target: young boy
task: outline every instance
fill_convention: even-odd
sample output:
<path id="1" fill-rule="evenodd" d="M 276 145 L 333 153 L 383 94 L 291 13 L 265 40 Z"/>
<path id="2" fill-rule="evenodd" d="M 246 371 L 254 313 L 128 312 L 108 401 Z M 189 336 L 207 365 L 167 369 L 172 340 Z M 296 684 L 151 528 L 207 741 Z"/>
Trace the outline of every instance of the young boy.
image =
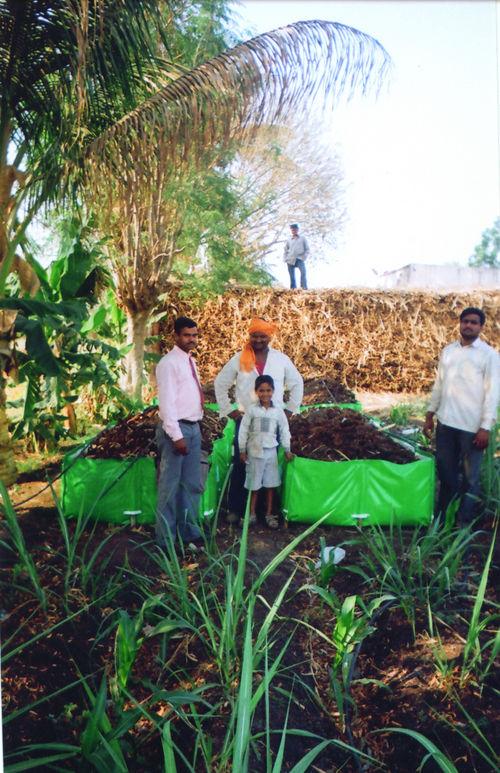
<path id="1" fill-rule="evenodd" d="M 256 507 L 259 489 L 266 488 L 266 525 L 273 530 L 278 528 L 278 517 L 272 514 L 273 492 L 281 483 L 277 457 L 278 429 L 280 442 L 284 449 L 286 461 L 290 460 L 294 457 L 290 452 L 290 434 L 287 417 L 282 409 L 273 406 L 272 400 L 274 385 L 272 377 L 267 375 L 257 376 L 255 383 L 255 391 L 259 402 L 250 406 L 243 416 L 239 432 L 239 441 L 240 449 L 244 449 L 240 454 L 241 461 L 247 464 L 245 488 L 251 491 L 250 504 L 249 526 L 256 524 Z"/>

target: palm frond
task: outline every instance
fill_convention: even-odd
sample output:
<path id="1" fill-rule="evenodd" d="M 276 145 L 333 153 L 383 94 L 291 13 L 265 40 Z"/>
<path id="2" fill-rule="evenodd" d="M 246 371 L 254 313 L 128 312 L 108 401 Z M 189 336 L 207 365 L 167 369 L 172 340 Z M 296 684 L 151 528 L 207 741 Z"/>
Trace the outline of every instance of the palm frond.
<path id="1" fill-rule="evenodd" d="M 40 156 L 53 142 L 64 147 L 82 141 L 78 128 L 83 126 L 86 138 L 91 131 L 94 137 L 151 93 L 151 67 L 158 73 L 163 69 L 157 54 L 158 43 L 164 43 L 164 28 L 160 22 L 164 9 L 169 6 L 166 0 L 42 0 L 0 0 L 0 142 L 4 145 L 0 149 L 3 155 L 10 140 L 9 127 L 13 130 L 15 144 L 25 143 Z M 158 31 L 156 35 L 151 35 L 154 28 Z"/>
<path id="2" fill-rule="evenodd" d="M 105 161 L 115 167 L 127 160 L 141 147 L 148 150 L 156 145 L 159 135 L 169 146 L 171 160 L 184 160 L 190 152 L 203 153 L 204 149 L 217 143 L 225 145 L 237 135 L 263 123 L 275 123 L 286 120 L 287 115 L 305 113 L 311 109 L 311 100 L 318 99 L 333 104 L 342 94 L 349 98 L 355 92 L 366 93 L 370 88 L 379 89 L 389 72 L 391 64 L 390 57 L 378 41 L 356 29 L 332 22 L 304 20 L 261 35 L 224 52 L 171 83 L 120 120 L 87 147 L 86 158 L 99 163 Z"/>

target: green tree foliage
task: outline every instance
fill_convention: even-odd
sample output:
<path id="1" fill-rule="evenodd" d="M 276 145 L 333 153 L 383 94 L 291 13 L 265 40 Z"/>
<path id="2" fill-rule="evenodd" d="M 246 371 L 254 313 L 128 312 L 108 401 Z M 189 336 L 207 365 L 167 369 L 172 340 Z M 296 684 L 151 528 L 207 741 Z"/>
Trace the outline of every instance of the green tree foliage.
<path id="1" fill-rule="evenodd" d="M 77 194 L 82 167 L 81 154 L 85 144 L 123 116 L 156 87 L 163 61 L 157 54 L 159 46 L 166 42 L 160 17 L 170 4 L 156 0 L 103 0 L 93 3 L 76 0 L 0 0 L 0 297 L 4 291 L 9 272 L 14 268 L 30 295 L 37 291 L 23 258 L 15 253 L 24 240 L 27 226 L 40 209 L 49 204 Z M 6 430 L 4 376 L 0 370 L 0 474 L 7 485 L 16 477 L 12 453 Z M 9 366 L 15 331 L 16 309 L 0 311 L 0 363 Z"/>
<path id="2" fill-rule="evenodd" d="M 235 210 L 229 218 L 214 184 L 214 173 L 219 173 L 219 184 L 236 145 L 250 141 L 261 124 L 274 124 L 306 112 L 309 98 L 318 97 L 318 89 L 333 100 L 345 91 L 365 90 L 372 81 L 377 84 L 384 75 L 388 60 L 379 44 L 356 30 L 325 22 L 302 22 L 260 36 L 229 49 L 198 66 L 172 82 L 89 145 L 86 155 L 88 191 L 85 199 L 99 202 L 100 230 L 113 236 L 112 258 L 119 297 L 127 312 L 131 350 L 127 370 L 127 390 L 138 398 L 142 390 L 144 343 L 148 319 L 175 268 L 198 261 L 201 248 L 206 266 L 218 268 L 212 277 L 206 272 L 205 281 L 223 289 L 223 282 L 249 275 L 254 257 L 242 239 L 231 239 L 230 223 L 239 217 Z M 198 192 L 210 188 L 215 206 L 196 211 L 194 204 L 201 201 Z M 226 203 L 236 190 L 226 176 Z M 213 215 L 219 210 L 222 220 L 215 224 Z"/>
<path id="3" fill-rule="evenodd" d="M 0 309 L 15 310 L 14 333 L 23 338 L 24 346 L 13 351 L 6 367 L 9 375 L 25 385 L 25 394 L 14 407 L 21 408 L 21 414 L 12 427 L 14 437 L 27 437 L 34 446 L 42 443 L 51 445 L 59 438 L 67 434 L 67 412 L 63 415 L 62 411 L 76 402 L 83 388 L 89 385 L 95 390 L 101 390 L 102 396 L 111 394 L 116 398 L 119 394 L 117 387 L 119 361 L 123 353 L 117 345 L 116 331 L 110 306 L 114 293 L 104 297 L 104 303 L 97 302 L 111 280 L 103 268 L 103 255 L 101 245 L 92 238 L 92 224 L 81 224 L 78 217 L 70 216 L 57 224 L 61 234 L 59 255 L 47 271 L 32 257 L 28 258 L 39 278 L 40 286 L 35 300 L 18 298 L 13 286 L 14 297 L 0 299 Z M 111 340 L 113 345 L 106 343 L 106 339 Z"/>
<path id="4" fill-rule="evenodd" d="M 487 228 L 482 235 L 481 242 L 475 247 L 474 254 L 469 258 L 469 266 L 496 268 L 500 268 L 500 217 L 498 217 L 491 228 Z"/>
<path id="5" fill-rule="evenodd" d="M 229 223 L 209 228 L 209 211 L 200 220 L 204 227 L 196 240 L 193 226 L 185 226 L 189 190 L 195 174 L 208 176 L 212 169 L 224 169 L 227 150 L 262 122 L 278 122 L 307 109 L 308 98 L 367 90 L 384 78 L 390 60 L 378 42 L 356 30 L 328 22 L 301 22 L 223 50 L 231 42 L 227 35 L 227 5 L 222 1 L 103 0 L 89 4 L 80 0 L 32 0 L 28 2 L 0 1 L 0 290 L 10 269 L 28 222 L 41 205 L 80 195 L 106 215 L 100 232 L 113 237 L 113 256 L 118 290 L 133 330 L 132 342 L 138 351 L 134 366 L 136 387 L 142 376 L 142 351 L 147 320 L 177 259 L 186 260 L 189 229 L 192 248 L 210 246 L 211 256 L 225 253 L 236 264 L 225 230 Z M 220 196 L 220 213 L 228 214 Z M 13 163 L 6 164 L 9 147 Z"/>

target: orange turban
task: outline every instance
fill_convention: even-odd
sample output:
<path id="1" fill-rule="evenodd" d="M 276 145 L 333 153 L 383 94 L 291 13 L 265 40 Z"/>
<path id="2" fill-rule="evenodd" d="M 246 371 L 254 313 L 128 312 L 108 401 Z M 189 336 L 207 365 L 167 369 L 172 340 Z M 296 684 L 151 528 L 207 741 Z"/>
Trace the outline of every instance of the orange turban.
<path id="1" fill-rule="evenodd" d="M 249 334 L 256 333 L 262 333 L 270 337 L 277 332 L 277 326 L 259 318 L 254 318 L 250 321 L 249 330 Z M 243 348 L 240 358 L 240 369 L 250 373 L 255 366 L 255 354 L 249 339 Z"/>

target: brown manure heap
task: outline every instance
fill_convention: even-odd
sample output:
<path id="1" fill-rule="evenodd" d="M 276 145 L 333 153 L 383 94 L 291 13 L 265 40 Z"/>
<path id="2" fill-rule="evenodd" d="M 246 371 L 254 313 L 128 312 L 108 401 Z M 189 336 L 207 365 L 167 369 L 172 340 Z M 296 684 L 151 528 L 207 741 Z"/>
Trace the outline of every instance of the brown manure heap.
<path id="1" fill-rule="evenodd" d="M 302 402 L 303 405 L 312 405 L 324 403 L 342 403 L 344 404 L 356 402 L 355 394 L 343 383 L 327 377 L 313 377 L 304 379 L 304 394 Z M 216 403 L 215 391 L 213 380 L 201 386 L 206 401 L 210 403 Z M 229 398 L 234 402 L 235 396 L 233 386 L 229 391 Z M 289 398 L 289 393 L 285 390 L 285 403 Z"/>
<path id="2" fill-rule="evenodd" d="M 151 406 L 139 414 L 131 415 L 121 421 L 114 426 L 107 428 L 96 437 L 87 448 L 84 455 L 88 457 L 104 459 L 124 459 L 131 456 L 143 456 L 154 457 L 158 454 L 155 439 L 155 433 L 158 422 L 158 406 Z M 202 449 L 210 453 L 213 447 L 213 443 L 222 436 L 225 420 L 218 419 L 218 414 L 209 408 L 205 407 L 203 418 L 201 422 Z"/>
<path id="3" fill-rule="evenodd" d="M 402 446 L 380 431 L 359 412 L 345 408 L 331 407 L 311 408 L 290 418 L 291 450 L 297 456 L 310 459 L 329 461 L 348 461 L 356 459 L 371 460 L 378 459 L 400 464 L 412 463 L 418 459 L 413 452 Z"/>
<path id="4" fill-rule="evenodd" d="M 355 394 L 342 383 L 326 377 L 313 377 L 304 379 L 304 388 L 303 405 L 311 405 L 323 403 L 339 403 L 346 404 L 356 402 Z"/>

